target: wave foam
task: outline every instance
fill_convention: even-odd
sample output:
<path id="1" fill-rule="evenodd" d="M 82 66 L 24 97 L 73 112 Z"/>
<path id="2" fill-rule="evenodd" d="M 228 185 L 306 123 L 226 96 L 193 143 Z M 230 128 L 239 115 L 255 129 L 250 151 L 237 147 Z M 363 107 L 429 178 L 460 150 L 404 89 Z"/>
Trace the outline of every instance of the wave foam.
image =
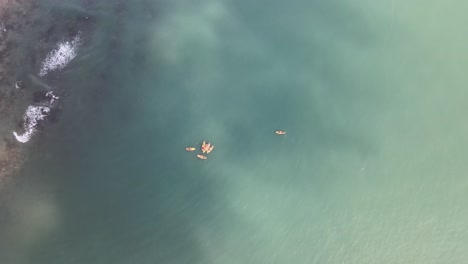
<path id="1" fill-rule="evenodd" d="M 38 76 L 45 76 L 49 71 L 58 70 L 63 68 L 75 58 L 77 54 L 76 49 L 80 42 L 80 32 L 70 41 L 62 41 L 57 44 L 58 47 L 50 52 L 42 63 L 40 71 Z"/>
<path id="2" fill-rule="evenodd" d="M 47 92 L 45 96 L 48 98 L 50 98 L 50 100 L 49 105 L 51 106 L 55 105 L 54 104 L 60 97 L 55 95 L 52 91 L 48 91 L 50 92 Z"/>
<path id="3" fill-rule="evenodd" d="M 43 120 L 50 112 L 50 108 L 46 106 L 29 106 L 26 111 L 24 117 L 24 128 L 25 132 L 23 134 L 19 135 L 18 133 L 14 132 L 13 133 L 16 139 L 20 142 L 25 143 L 29 141 L 32 135 L 35 131 L 38 123 L 38 121 Z"/>

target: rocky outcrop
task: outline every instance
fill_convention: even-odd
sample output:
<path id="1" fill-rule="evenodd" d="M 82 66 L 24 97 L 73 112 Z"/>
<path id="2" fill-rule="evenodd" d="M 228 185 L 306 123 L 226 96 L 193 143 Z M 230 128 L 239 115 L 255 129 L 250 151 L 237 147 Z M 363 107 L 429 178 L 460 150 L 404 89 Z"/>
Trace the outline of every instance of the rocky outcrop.
<path id="1" fill-rule="evenodd" d="M 11 131 L 18 127 L 17 122 L 25 108 L 25 95 L 22 91 L 24 88 L 24 83 L 17 79 L 17 65 L 14 65 L 13 55 L 16 56 L 18 44 L 25 32 L 32 22 L 31 14 L 37 5 L 37 0 L 0 0 L 0 181 L 20 167 L 23 160 L 22 146 L 16 143 Z"/>

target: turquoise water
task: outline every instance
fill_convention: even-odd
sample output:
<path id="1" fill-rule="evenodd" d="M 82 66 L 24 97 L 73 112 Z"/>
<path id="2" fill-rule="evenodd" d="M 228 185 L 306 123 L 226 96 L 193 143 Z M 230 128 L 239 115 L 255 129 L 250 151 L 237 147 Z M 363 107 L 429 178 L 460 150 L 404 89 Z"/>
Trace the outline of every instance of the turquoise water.
<path id="1" fill-rule="evenodd" d="M 93 22 L 78 56 L 61 76 L 59 86 L 67 92 L 59 122 L 47 128 L 24 169 L 2 192 L 0 250 L 2 263 L 392 263 L 463 263 L 468 256 L 467 162 L 466 82 L 467 51 L 464 31 L 466 3 L 459 1 L 417 3 L 397 0 L 374 2 L 340 0 L 323 3 L 304 1 L 223 1 L 219 0 L 179 1 L 138 1 L 129 4 L 122 1 L 98 1 L 94 4 L 43 2 L 43 9 L 56 24 L 62 11 L 90 16 Z M 203 161 L 184 151 L 184 147 L 199 144 L 204 140 L 210 140 L 217 148 Z M 285 137 L 274 135 L 279 128 L 289 132 Z"/>

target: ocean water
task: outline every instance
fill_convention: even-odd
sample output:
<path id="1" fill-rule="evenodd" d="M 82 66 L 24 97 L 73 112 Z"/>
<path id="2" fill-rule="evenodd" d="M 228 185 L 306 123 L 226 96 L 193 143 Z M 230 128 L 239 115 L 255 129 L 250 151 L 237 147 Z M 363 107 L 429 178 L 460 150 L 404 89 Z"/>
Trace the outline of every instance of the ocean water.
<path id="1" fill-rule="evenodd" d="M 0 263 L 100 263 L 256 263 L 465 263 L 468 258 L 468 162 L 466 73 L 468 63 L 466 3 L 460 0 L 440 1 L 303 1 L 189 0 L 87 1 L 42 1 L 43 25 L 38 25 L 38 36 L 54 23 L 53 39 L 70 33 L 64 25 L 74 25 L 84 37 L 75 59 L 51 79 L 43 79 L 64 91 L 58 120 L 36 135 L 27 164 L 0 192 Z M 205 139 L 217 146 L 205 161 L 184 150 L 185 146 L 198 146 Z M 274 135 L 279 128 L 288 132 L 286 136 Z M 38 74 L 38 63 L 27 69 Z"/>

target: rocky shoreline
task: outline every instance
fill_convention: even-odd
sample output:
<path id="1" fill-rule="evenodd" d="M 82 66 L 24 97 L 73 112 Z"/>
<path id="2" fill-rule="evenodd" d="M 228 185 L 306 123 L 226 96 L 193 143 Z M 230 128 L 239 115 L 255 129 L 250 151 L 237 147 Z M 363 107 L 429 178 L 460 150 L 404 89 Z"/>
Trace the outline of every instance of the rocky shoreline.
<path id="1" fill-rule="evenodd" d="M 5 178 L 19 168 L 24 160 L 23 147 L 14 140 L 11 130 L 17 126 L 18 118 L 18 114 L 24 109 L 24 92 L 22 90 L 23 83 L 16 79 L 17 74 L 15 71 L 15 59 L 11 57 L 15 52 L 22 37 L 32 24 L 32 18 L 31 14 L 37 6 L 36 0 L 0 0 L 0 180 L 4 182 Z"/>
<path id="2" fill-rule="evenodd" d="M 37 0 L 0 0 L 0 183 L 21 166 L 27 156 L 25 151 L 34 145 L 34 140 L 28 142 L 38 130 L 57 119 L 57 113 L 62 107 L 61 97 L 65 94 L 60 82 L 61 72 L 77 55 L 78 49 L 86 40 L 88 31 L 92 30 L 93 20 L 93 15 L 86 11 L 90 5 L 87 1 L 83 1 L 83 9 L 72 9 L 58 6 L 53 9 L 43 9 Z"/>

